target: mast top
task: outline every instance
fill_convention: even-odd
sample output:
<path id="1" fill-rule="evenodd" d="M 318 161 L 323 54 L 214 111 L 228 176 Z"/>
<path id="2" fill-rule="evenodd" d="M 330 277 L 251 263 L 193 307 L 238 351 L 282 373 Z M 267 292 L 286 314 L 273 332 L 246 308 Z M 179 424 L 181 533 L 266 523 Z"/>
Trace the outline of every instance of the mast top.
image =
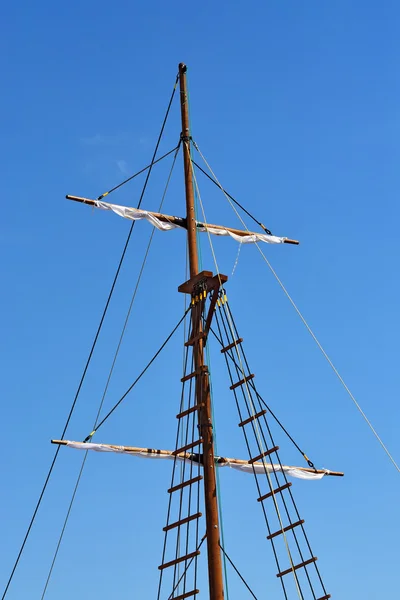
<path id="1" fill-rule="evenodd" d="M 189 264 L 190 276 L 193 277 L 197 275 L 199 271 L 199 265 L 198 250 L 196 232 L 196 218 L 192 168 L 190 140 L 191 138 L 189 112 L 186 72 L 187 69 L 185 63 L 180 63 L 179 67 L 180 73 L 180 93 L 181 115 L 182 130 L 181 131 L 181 138 L 183 142 L 183 156 L 186 204 L 186 217 L 188 245 Z"/>

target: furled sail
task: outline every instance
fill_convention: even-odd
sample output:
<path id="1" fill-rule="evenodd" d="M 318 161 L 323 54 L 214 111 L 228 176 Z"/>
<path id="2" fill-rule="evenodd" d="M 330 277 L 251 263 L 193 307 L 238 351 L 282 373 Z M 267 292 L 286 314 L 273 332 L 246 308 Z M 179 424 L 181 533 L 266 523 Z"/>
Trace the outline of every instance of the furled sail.
<path id="1" fill-rule="evenodd" d="M 176 218 L 174 218 L 174 222 L 166 220 L 162 220 L 152 212 L 139 209 L 121 206 L 97 200 L 94 200 L 94 206 L 104 210 L 110 210 L 122 217 L 132 220 L 140 220 L 145 219 L 155 227 L 162 231 L 166 231 L 177 228 L 186 228 L 176 222 Z M 241 243 L 248 243 L 263 242 L 275 244 L 284 243 L 287 238 L 280 237 L 272 235 L 251 232 L 247 235 L 238 235 L 231 230 L 220 226 L 215 226 L 197 222 L 197 230 L 203 232 L 207 231 L 214 235 L 225 236 L 229 236 Z"/>
<path id="2" fill-rule="evenodd" d="M 342 476 L 343 472 L 337 472 L 324 469 L 316 469 L 283 465 L 277 464 L 272 465 L 268 463 L 258 462 L 250 464 L 245 460 L 221 457 L 216 457 L 216 464 L 220 467 L 229 467 L 244 472 L 253 473 L 253 467 L 256 474 L 264 474 L 266 469 L 270 473 L 281 471 L 292 477 L 301 479 L 312 480 L 317 480 L 321 479 L 326 475 Z M 111 452 L 130 455 L 145 458 L 153 458 L 175 460 L 175 455 L 172 451 L 155 449 L 94 443 L 90 443 L 62 440 L 52 440 L 52 443 L 63 445 L 73 448 L 83 450 L 90 450 L 100 452 Z M 176 455 L 177 459 L 188 463 L 201 461 L 201 454 L 181 453 Z"/>
<path id="3" fill-rule="evenodd" d="M 110 210 L 122 217 L 131 220 L 146 220 L 159 230 L 166 231 L 177 228 L 186 229 L 186 219 L 180 217 L 157 213 L 140 209 L 117 205 L 105 202 L 103 200 L 67 195 L 67 199 L 86 204 L 104 210 Z M 297 245 L 299 242 L 286 237 L 280 237 L 266 233 L 257 233 L 246 230 L 241 230 L 219 225 L 196 221 L 197 232 L 207 232 L 214 235 L 223 236 L 230 236 L 236 241 L 242 243 L 252 243 L 263 242 L 273 244 L 293 244 Z"/>

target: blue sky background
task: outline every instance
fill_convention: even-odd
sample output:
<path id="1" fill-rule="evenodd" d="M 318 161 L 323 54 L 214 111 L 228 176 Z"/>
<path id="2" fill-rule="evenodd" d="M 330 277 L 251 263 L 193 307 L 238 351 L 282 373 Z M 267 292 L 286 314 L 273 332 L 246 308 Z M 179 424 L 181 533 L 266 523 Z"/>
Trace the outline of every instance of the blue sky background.
<path id="1" fill-rule="evenodd" d="M 400 461 L 399 426 L 398 198 L 399 176 L 399 41 L 400 9 L 397 2 L 298 1 L 241 3 L 91 2 L 49 3 L 15 2 L 2 8 L 0 120 L 3 210 L 0 233 L 3 292 L 0 299 L 2 322 L 2 421 L 0 583 L 5 585 L 53 455 L 49 440 L 61 434 L 130 224 L 116 216 L 64 201 L 65 193 L 95 197 L 149 162 L 180 60 L 188 63 L 193 135 L 225 187 L 275 233 L 301 239 L 300 247 L 265 247 L 266 254 L 395 458 Z M 227 289 L 259 390 L 317 466 L 346 471 L 345 478 L 310 482 L 294 481 L 293 489 L 329 592 L 339 600 L 394 598 L 398 589 L 399 477 L 328 366 L 254 247 L 244 247 Z M 116 456 L 90 456 L 46 599 L 91 596 L 101 599 L 155 598 L 170 475 L 169 466 Z M 175 290 L 185 277 L 183 232 L 157 233 L 106 403 L 111 408 L 182 315 L 183 300 Z M 101 430 L 94 441 L 170 448 L 174 443 L 183 339 L 181 331 L 152 371 Z M 236 472 L 221 472 L 226 548 L 260 599 L 281 597 L 252 479 Z M 64 449 L 7 599 L 39 598 L 82 456 Z M 136 226 L 114 301 L 67 437 L 80 440 L 90 432 L 150 231 L 146 223 Z M 219 452 L 238 457 L 246 455 L 218 348 L 213 349 L 212 362 Z M 208 220 L 239 226 L 225 199 L 207 181 L 199 180 Z M 184 199 L 180 160 L 165 203 L 165 212 L 184 214 Z M 157 210 L 169 165 L 158 166 L 142 206 Z M 220 270 L 231 275 L 238 249 L 233 240 L 215 240 Z M 180 134 L 179 108 L 175 102 L 161 151 L 172 149 Z M 111 196 L 109 201 L 136 206 L 143 178 Z M 287 441 L 277 434 L 283 460 L 302 463 Z M 248 597 L 234 574 L 230 574 L 230 600 Z M 203 237 L 203 268 L 214 268 Z"/>

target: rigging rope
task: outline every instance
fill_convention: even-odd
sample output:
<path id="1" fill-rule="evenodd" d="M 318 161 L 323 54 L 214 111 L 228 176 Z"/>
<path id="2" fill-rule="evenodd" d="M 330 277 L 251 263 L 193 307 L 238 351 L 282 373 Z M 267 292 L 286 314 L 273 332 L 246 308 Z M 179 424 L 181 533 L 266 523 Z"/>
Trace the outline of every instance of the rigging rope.
<path id="1" fill-rule="evenodd" d="M 223 314 L 225 310 L 225 317 L 226 319 L 229 312 L 233 325 L 236 338 L 239 339 L 239 334 L 231 310 L 227 301 L 222 304 L 222 321 L 224 321 Z M 265 446 L 269 446 L 258 420 L 252 426 L 254 434 L 257 429 L 257 436 L 261 442 L 261 436 Z M 272 447 L 276 446 L 265 414 L 262 418 L 266 426 Z M 292 531 L 301 560 L 304 562 L 303 554 L 295 530 Z M 288 508 L 283 495 L 281 491 L 281 499 L 290 525 L 292 522 Z M 311 556 L 313 555 L 309 541 L 305 529 L 301 523 L 301 528 Z M 240 349 L 243 355 L 244 363 L 248 372 L 251 372 L 244 349 L 241 345 Z M 300 521 L 300 516 L 293 496 L 289 488 L 289 494 L 299 521 Z M 306 576 L 315 600 L 316 598 L 308 571 L 305 565 L 305 570 Z M 315 563 L 316 572 L 325 595 L 326 595 L 325 587 L 317 566 Z M 277 485 L 279 488 L 279 481 L 275 467 L 270 458 L 270 462 Z M 249 387 L 248 392 L 253 411 L 255 410 L 251 393 Z M 282 464 L 278 453 L 276 452 L 277 459 L 282 470 Z M 272 486 L 269 473 L 266 473 L 269 480 L 270 488 L 272 492 Z M 304 454 L 304 458 L 308 461 L 309 465 L 315 468 L 311 462 L 307 458 Z M 292 560 L 288 549 L 289 556 L 292 564 L 293 573 L 295 576 Z M 282 475 L 287 485 L 287 478 L 285 473 Z M 277 508 L 277 504 L 274 493 L 273 499 Z M 285 531 L 283 531 L 285 542 L 287 545 Z M 254 384 L 252 387 L 258 396 Z M 258 397 L 259 402 L 259 409 L 261 409 L 261 403 Z M 298 587 L 299 594 L 301 594 L 301 589 Z M 237 373 L 239 372 L 238 367 L 236 367 Z M 278 514 L 279 520 L 281 521 L 280 515 Z"/>
<path id="2" fill-rule="evenodd" d="M 193 164 L 211 181 L 228 197 L 256 223 L 269 235 L 272 235 L 271 231 L 267 228 L 259 221 L 230 194 L 223 188 L 221 186 L 217 180 L 212 177 L 199 165 L 193 160 Z M 200 151 L 196 143 L 197 142 L 192 141 L 195 148 L 200 154 L 202 156 Z"/>
<path id="3" fill-rule="evenodd" d="M 85 443 L 89 442 L 93 436 L 111 415 L 122 402 L 142 377 L 167 344 L 179 327 L 186 317 L 191 308 L 190 305 L 185 313 L 160 347 L 135 380 L 123 395 L 113 407 L 100 422 L 97 426 L 83 441 Z"/>
<path id="4" fill-rule="evenodd" d="M 173 594 L 179 585 L 181 581 L 184 577 L 187 571 L 191 565 L 192 563 L 197 557 L 192 557 L 188 562 L 183 573 L 176 584 L 171 593 L 168 600 L 173 600 Z M 203 543 L 206 538 L 206 534 L 205 534 L 196 548 L 196 552 L 199 551 Z"/>
<path id="5" fill-rule="evenodd" d="M 249 586 L 232 561 L 226 552 L 223 546 L 220 543 L 220 547 L 224 555 L 235 571 L 250 593 L 255 600 L 257 600 L 257 598 Z"/>
<path id="6" fill-rule="evenodd" d="M 236 258 L 232 271 L 231 276 L 232 278 L 234 274 L 238 264 L 240 253 L 242 246 L 243 242 L 241 240 L 238 245 L 238 249 Z"/>
<path id="7" fill-rule="evenodd" d="M 283 526 L 281 514 L 275 496 L 273 496 L 273 499 L 277 516 L 283 531 L 283 537 L 290 562 L 297 591 L 299 598 L 302 599 L 302 594 L 292 558 L 292 557 Z M 240 350 L 237 343 L 235 345 L 235 349 L 240 365 L 240 371 L 245 381 L 245 387 L 251 408 L 251 413 L 253 417 L 256 413 L 248 384 L 246 379 L 244 365 L 243 366 Z M 207 227 L 207 222 L 205 212 L 200 193 L 192 161 L 190 157 L 189 147 L 186 141 L 185 144 L 189 155 L 193 177 L 199 200 L 203 215 L 204 221 Z M 207 229 L 209 242 L 218 277 L 219 277 L 221 288 L 223 289 L 219 270 L 213 245 L 210 234 Z M 255 426 L 255 433 L 260 451 L 264 452 L 263 442 L 261 439 L 258 423 L 256 421 Z M 235 340 L 234 327 L 230 313 L 226 313 L 228 326 L 233 340 Z M 265 470 L 270 487 L 272 490 L 273 488 L 270 475 L 266 469 Z M 226 293 L 222 292 L 224 297 Z"/>
<path id="8" fill-rule="evenodd" d="M 99 409 L 98 411 L 93 429 L 96 429 L 96 425 L 98 421 L 100 414 L 108 389 L 113 372 L 123 339 L 128 323 L 132 309 L 147 260 L 148 256 L 155 232 L 155 228 L 153 228 L 150 235 L 148 243 L 142 263 L 137 280 L 125 320 L 118 344 L 115 353 L 108 377 L 104 390 Z M 158 210 L 159 213 L 161 210 L 166 196 L 180 146 L 180 141 L 175 149 L 175 153 L 171 167 L 163 193 Z"/>
<path id="9" fill-rule="evenodd" d="M 195 189 L 199 202 L 202 212 L 208 238 L 217 274 L 219 279 L 220 285 L 222 288 L 222 282 L 220 277 L 220 273 L 215 254 L 214 249 L 211 238 L 210 233 L 207 226 L 207 222 L 199 188 L 195 172 L 193 165 L 193 161 L 191 159 L 188 142 L 185 142 L 186 151 L 188 152 L 192 172 L 193 180 L 195 185 Z"/>
<path id="10" fill-rule="evenodd" d="M 347 385 L 330 358 L 303 315 L 279 277 L 257 242 L 254 243 L 273 275 L 293 307 L 321 352 L 357 409 L 360 413 L 390 460 L 393 464 L 398 472 L 400 472 L 400 468 L 381 438 Z M 197 148 L 199 153 L 215 180 L 217 184 L 225 196 L 234 211 L 245 228 L 248 233 L 249 231 L 245 223 L 233 204 L 229 196 L 222 187 L 207 161 L 199 149 Z"/>
<path id="11" fill-rule="evenodd" d="M 105 399 L 113 372 L 130 316 L 147 259 L 155 232 L 155 229 L 153 228 L 150 235 L 149 240 L 142 263 L 134 290 L 122 330 L 109 373 L 93 426 L 93 430 L 96 429 L 99 418 Z M 81 467 L 75 484 L 73 492 L 64 522 L 55 551 L 43 591 L 41 598 L 43 600 L 47 590 L 62 541 L 79 485 L 82 476 L 88 453 L 88 451 L 86 451 L 82 461 Z M 180 141 L 176 148 L 173 161 L 158 210 L 159 213 L 162 208 L 175 164 L 180 145 Z"/>
<path id="12" fill-rule="evenodd" d="M 186 373 L 189 356 L 189 347 L 184 347 L 183 368 L 183 373 Z M 175 475 L 177 465 L 177 456 L 175 455 L 170 482 L 169 489 L 173 488 Z M 173 495 L 171 493 L 169 497 L 167 513 L 167 525 L 170 521 Z M 179 412 L 182 412 L 184 406 L 185 396 L 185 386 L 182 384 L 181 392 L 181 396 Z M 164 574 L 164 570 L 161 570 L 160 573 L 158 589 L 157 600 L 160 600 L 162 584 Z M 179 438 L 181 434 L 181 419 L 178 420 L 177 431 L 175 441 L 175 448 L 178 448 Z M 161 563 L 164 564 L 167 545 L 167 536 L 168 532 L 165 532 Z M 184 321 L 184 326 L 186 326 L 186 318 Z M 183 479 L 183 475 L 181 470 L 181 479 Z M 186 310 L 184 315 L 187 315 Z M 178 585 L 179 585 L 180 580 L 179 578 Z M 193 361 L 192 366 L 193 368 Z M 190 391 L 189 396 L 190 398 Z"/>
<path id="13" fill-rule="evenodd" d="M 85 377 L 95 349 L 114 290 L 126 253 L 132 233 L 135 221 L 133 221 L 129 230 L 128 234 L 111 288 L 106 302 L 98 328 L 87 360 L 69 413 L 60 439 L 63 440 L 65 435 L 77 402 Z M 56 450 L 42 489 L 25 535 L 1 599 L 4 600 L 6 596 L 27 541 L 52 473 L 61 447 L 59 445 Z M 156 145 L 143 187 L 137 208 L 140 208 L 147 186 L 148 182 L 155 160 L 168 117 L 179 79 L 177 74 L 176 79 Z"/>
<path id="14" fill-rule="evenodd" d="M 256 412 L 249 386 L 246 378 L 240 350 L 235 341 L 239 336 L 232 318 L 231 312 L 227 310 L 226 303 L 226 296 L 223 288 L 221 292 L 222 300 L 217 306 L 222 306 L 222 310 L 225 311 L 226 321 L 230 331 L 231 337 L 234 343 L 240 366 L 235 363 L 237 374 L 244 378 L 244 390 L 242 387 L 242 391 L 249 413 L 254 419 Z M 286 531 L 283 526 L 282 516 L 274 493 L 272 497 L 278 519 L 283 536 L 283 540 L 290 563 L 296 590 L 299 598 L 303 600 L 303 595 L 297 573 L 295 568 L 291 551 L 287 540 Z M 257 442 L 258 449 L 264 455 L 266 442 L 265 437 L 259 426 L 258 421 L 255 421 L 252 426 Z M 193 176 L 205 222 L 207 225 L 204 208 L 202 203 L 195 174 L 193 171 Z M 210 236 L 208 236 L 212 254 L 217 271 L 219 271 L 213 246 Z M 271 476 L 266 468 L 264 468 L 270 489 L 273 490 Z M 303 556 L 295 532 L 293 532 L 298 551 L 303 562 Z M 306 567 L 305 569 L 306 575 L 314 597 L 315 596 L 310 578 Z M 291 523 L 286 504 L 282 498 L 284 505 L 285 511 Z M 286 598 L 286 593 L 282 578 L 281 581 Z M 247 394 L 248 402 L 245 398 Z M 274 474 L 276 479 L 276 474 L 274 469 Z M 234 391 L 235 397 L 237 393 Z M 237 335 L 235 336 L 234 329 Z M 247 367 L 247 360 L 245 359 Z"/>
<path id="15" fill-rule="evenodd" d="M 257 243 L 256 244 L 257 248 L 280 286 L 313 339 L 329 365 L 360 413 L 378 441 L 398 472 L 400 472 L 400 468 L 388 449 L 368 418 L 358 402 L 340 374 L 327 353 L 304 317 L 270 263 Z"/>
<path id="16" fill-rule="evenodd" d="M 272 548 L 275 560 L 279 572 L 280 571 L 280 567 L 277 553 L 275 547 L 274 541 L 271 539 Z M 268 533 L 271 533 L 267 515 L 265 507 L 263 503 L 261 503 L 261 508 L 263 512 L 265 521 L 268 529 Z M 258 479 L 253 466 L 252 468 L 255 482 L 258 492 L 259 496 L 261 496 L 261 490 Z M 225 357 L 226 365 L 231 383 L 232 385 L 234 381 L 232 375 L 231 369 L 226 356 Z M 251 451 L 250 446 L 247 435 L 245 430 L 243 430 L 245 441 L 246 446 L 250 457 L 251 455 Z M 235 388 L 233 392 L 236 404 L 241 421 L 242 419 L 239 405 L 236 390 Z M 218 313 L 216 313 L 216 323 L 221 339 L 223 339 L 223 335 L 219 321 L 218 317 Z M 285 598 L 287 600 L 287 595 L 284 582 L 282 578 L 280 580 Z M 225 331 L 226 336 L 228 340 L 226 329 Z"/>
<path id="17" fill-rule="evenodd" d="M 264 466 L 264 470 L 271 492 L 273 488 L 271 476 L 266 467 L 264 456 L 267 446 L 265 438 L 255 417 L 257 411 L 256 410 L 246 376 L 245 370 L 241 355 L 242 351 L 237 343 L 234 348 L 236 352 L 240 365 L 235 367 L 238 376 L 243 377 L 244 383 L 241 389 L 246 407 L 249 415 L 254 419 L 251 424 L 254 436 L 257 444 L 258 450 L 262 456 L 261 460 Z M 288 542 L 282 519 L 281 512 L 274 493 L 272 498 L 282 534 L 286 550 L 290 563 L 298 597 L 303 600 L 303 596 L 297 574 L 294 565 L 291 551 Z M 228 341 L 229 337 L 223 317 L 224 311 L 232 341 L 238 339 L 237 330 L 235 336 L 235 326 L 230 315 L 226 310 L 226 306 L 225 293 L 221 305 L 221 318 Z M 243 420 L 239 406 L 236 389 L 232 389 L 237 406 L 240 419 Z M 252 456 L 246 432 L 243 428 L 243 433 L 246 441 L 246 445 L 249 453 L 249 459 Z M 226 355 L 225 358 L 232 385 L 233 383 L 232 375 L 228 363 Z M 270 535 L 270 530 L 266 513 L 264 512 L 267 527 Z M 257 478 L 253 467 L 253 471 L 258 491 L 259 489 Z M 281 583 L 286 597 L 285 586 L 281 577 Z M 274 550 L 275 557 L 279 569 L 279 564 Z M 218 324 L 218 314 L 216 320 Z M 274 545 L 271 539 L 273 549 Z M 265 507 L 262 505 L 263 511 Z"/>
<path id="18" fill-rule="evenodd" d="M 68 507 L 67 512 L 57 544 L 45 584 L 42 594 L 41 599 L 42 600 L 44 599 L 51 577 L 58 554 L 62 541 L 69 518 L 76 495 L 83 472 L 86 461 L 88 455 L 88 451 L 86 451 L 84 456 L 82 462 L 78 476 L 76 481 L 71 499 Z"/>
<path id="19" fill-rule="evenodd" d="M 195 416 L 192 412 L 192 426 L 190 431 L 190 415 L 185 416 L 186 426 L 184 426 L 184 421 L 178 418 L 178 432 L 182 425 L 181 443 L 184 447 L 188 443 L 190 437 L 192 442 L 194 441 L 195 429 Z M 181 526 L 178 526 L 176 534 L 175 553 L 175 559 L 178 559 L 181 552 L 181 548 L 185 543 L 185 534 L 181 535 Z M 184 490 L 182 487 L 179 493 L 179 508 L 177 516 L 178 523 L 182 518 L 182 512 L 184 512 L 183 502 L 184 498 Z M 191 399 L 195 405 L 195 398 L 193 394 L 195 387 L 191 378 L 189 382 L 188 405 L 189 409 L 191 406 Z M 189 496 L 187 500 L 187 518 L 191 513 L 192 487 L 190 484 L 189 489 Z M 179 579 L 180 562 L 174 565 L 173 585 L 174 587 L 177 576 Z M 187 465 L 184 461 L 180 470 L 180 483 L 184 482 Z M 188 547 L 189 541 L 189 525 L 187 525 L 186 536 L 186 547 L 184 550 L 184 556 L 189 553 Z M 182 382 L 182 386 L 181 407 L 180 412 L 182 411 L 185 394 L 185 382 Z M 190 463 L 190 468 L 189 479 L 192 480 L 194 463 Z M 184 575 L 183 588 L 183 594 L 186 590 L 186 569 L 183 574 Z M 192 355 L 191 364 L 191 371 L 194 371 L 194 358 Z M 197 573 L 197 561 L 195 561 L 195 578 Z M 196 531 L 198 531 L 198 520 L 196 520 Z M 200 465 L 198 465 L 198 474 L 200 474 Z M 171 502 L 170 507 L 172 504 L 172 493 L 170 497 Z M 195 513 L 199 513 L 199 505 Z M 196 547 L 198 543 L 198 539 L 196 539 Z M 177 460 L 177 457 L 175 457 L 174 464 Z M 166 536 L 170 533 L 167 530 Z M 185 368 L 184 374 L 187 373 Z M 167 520 L 167 525 L 170 523 Z M 195 583 L 194 588 L 197 588 Z M 189 434 L 191 430 L 191 437 Z"/>
<path id="20" fill-rule="evenodd" d="M 275 496 L 273 496 L 273 500 L 280 525 L 283 532 L 283 536 L 295 583 L 298 596 L 302 600 L 303 596 L 301 590 L 297 574 L 295 570 L 291 552 L 288 543 L 285 531 L 283 529 L 282 517 Z M 237 371 L 240 371 L 245 381 L 245 388 L 251 408 L 251 416 L 255 416 L 256 412 L 248 383 L 246 379 L 244 366 L 242 361 L 241 354 L 238 344 L 235 343 L 235 349 L 240 365 Z M 265 449 L 261 438 L 259 426 L 256 420 L 253 427 L 259 449 L 263 454 Z M 203 215 L 204 221 L 207 227 L 207 222 L 204 208 L 199 190 L 196 176 L 194 170 L 192 160 L 191 165 L 193 176 Z M 212 241 L 208 231 L 208 237 L 211 250 L 217 272 L 222 290 L 223 290 L 220 274 Z M 236 339 L 234 331 L 235 327 L 230 312 L 226 312 L 227 321 L 232 338 L 235 342 Z M 273 489 L 270 475 L 266 468 L 265 471 L 271 490 Z M 224 299 L 225 297 L 225 292 L 221 291 Z M 225 302 L 223 303 L 225 309 Z"/>
<path id="21" fill-rule="evenodd" d="M 179 144 L 177 146 L 156 160 L 140 170 L 119 184 L 97 197 L 97 200 L 101 200 L 108 195 L 114 191 L 118 189 L 141 174 L 149 169 L 153 166 L 158 163 L 171 154 L 179 148 Z"/>
<path id="22" fill-rule="evenodd" d="M 271 415 L 276 422 L 281 428 L 286 435 L 307 462 L 310 467 L 314 469 L 314 464 L 310 461 L 307 455 L 303 452 L 299 446 L 280 421 L 270 407 L 265 401 L 256 389 L 254 382 L 250 379 L 249 384 L 255 393 L 258 399 L 265 407 Z M 224 343 L 212 327 L 209 329 L 223 349 Z M 235 366 L 235 367 L 240 368 L 230 350 L 226 352 L 226 353 Z"/>
<path id="23" fill-rule="evenodd" d="M 295 571 L 291 553 L 287 541 L 285 532 L 283 530 L 283 537 L 290 562 L 297 591 L 299 598 L 302 598 L 302 595 L 296 571 Z M 202 202 L 197 180 L 193 166 L 192 160 L 190 159 L 193 178 L 203 215 L 204 221 L 207 227 L 207 222 L 204 207 Z M 207 231 L 210 246 L 217 273 L 220 280 L 221 289 L 222 288 L 222 284 L 219 270 L 213 245 L 209 232 Z M 260 435 L 258 424 L 255 424 L 257 442 L 260 450 L 264 451 L 263 444 Z M 235 348 L 240 364 L 240 371 L 245 379 L 245 372 L 238 346 L 236 343 Z M 247 381 L 246 380 L 245 387 L 250 403 L 252 414 L 253 417 L 256 411 L 255 411 Z M 227 313 L 227 320 L 232 337 L 235 341 L 234 328 L 230 313 Z M 273 497 L 276 511 L 282 530 L 283 526 L 280 511 L 277 503 L 275 497 Z M 271 488 L 272 490 L 272 485 L 270 476 L 266 469 L 266 474 Z M 190 157 L 189 148 L 186 142 L 187 151 L 188 151 Z"/>

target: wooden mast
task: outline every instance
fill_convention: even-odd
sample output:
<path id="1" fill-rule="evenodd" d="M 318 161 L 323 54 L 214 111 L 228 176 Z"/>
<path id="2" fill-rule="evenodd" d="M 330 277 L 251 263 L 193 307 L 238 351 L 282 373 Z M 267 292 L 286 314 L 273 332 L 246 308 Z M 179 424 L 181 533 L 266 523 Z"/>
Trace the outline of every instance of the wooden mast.
<path id="1" fill-rule="evenodd" d="M 216 484 L 214 447 L 211 412 L 211 403 L 208 374 L 204 366 L 204 342 L 200 335 L 198 341 L 193 347 L 194 361 L 196 370 L 199 374 L 196 378 L 196 404 L 204 407 L 198 411 L 199 419 L 199 432 L 203 442 L 204 491 L 209 581 L 209 594 L 210 600 L 223 600 L 224 596 L 219 524 L 217 491 Z M 190 132 L 188 98 L 186 74 L 187 68 L 185 64 L 179 63 L 182 130 L 183 154 L 185 180 L 188 246 L 190 275 L 191 279 L 196 278 L 199 272 L 197 245 L 197 239 L 191 159 L 190 154 Z M 192 332 L 198 334 L 202 332 L 201 311 L 195 306 L 192 310 Z"/>

